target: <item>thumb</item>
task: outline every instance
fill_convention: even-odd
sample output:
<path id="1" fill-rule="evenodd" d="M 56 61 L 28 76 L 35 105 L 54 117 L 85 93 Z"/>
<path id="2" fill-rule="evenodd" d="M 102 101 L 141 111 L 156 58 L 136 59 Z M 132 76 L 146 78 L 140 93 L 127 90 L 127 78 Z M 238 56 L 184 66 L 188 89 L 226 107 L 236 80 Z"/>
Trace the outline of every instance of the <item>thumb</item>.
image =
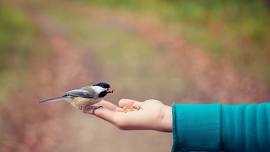
<path id="1" fill-rule="evenodd" d="M 129 99 L 121 99 L 119 102 L 119 107 L 123 108 L 126 107 L 130 109 L 134 109 L 133 110 L 135 109 L 137 110 L 141 109 L 141 107 L 143 103 L 135 100 Z"/>
<path id="2" fill-rule="evenodd" d="M 131 106 L 135 103 L 138 102 L 138 101 L 130 99 L 121 99 L 118 104 L 120 106 L 118 107 L 123 107 L 129 105 L 127 106 Z"/>

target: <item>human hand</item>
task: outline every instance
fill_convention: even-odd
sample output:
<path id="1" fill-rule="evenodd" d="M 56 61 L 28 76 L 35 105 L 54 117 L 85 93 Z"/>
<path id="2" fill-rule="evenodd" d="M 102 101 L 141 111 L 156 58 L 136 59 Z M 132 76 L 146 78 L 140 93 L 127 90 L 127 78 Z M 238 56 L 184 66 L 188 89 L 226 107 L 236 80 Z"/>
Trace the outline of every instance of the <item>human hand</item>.
<path id="1" fill-rule="evenodd" d="M 171 132 L 172 130 L 172 110 L 170 106 L 165 105 L 161 102 L 156 100 L 147 100 L 143 102 L 139 102 L 134 100 L 128 99 L 121 99 L 119 102 L 119 107 L 115 105 L 110 102 L 102 100 L 102 101 L 97 104 L 98 106 L 102 106 L 102 108 L 97 109 L 93 112 L 95 113 L 90 112 L 88 113 L 94 115 L 107 121 L 113 124 L 119 128 L 125 130 L 154 130 L 166 132 Z M 123 111 L 123 107 L 134 107 L 135 110 L 126 112 Z"/>

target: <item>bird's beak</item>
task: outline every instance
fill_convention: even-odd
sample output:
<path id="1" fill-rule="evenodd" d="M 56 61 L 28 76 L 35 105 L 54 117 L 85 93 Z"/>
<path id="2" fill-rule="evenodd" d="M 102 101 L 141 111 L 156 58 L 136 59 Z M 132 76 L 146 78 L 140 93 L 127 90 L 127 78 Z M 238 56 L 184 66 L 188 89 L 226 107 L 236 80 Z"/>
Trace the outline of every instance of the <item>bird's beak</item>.
<path id="1" fill-rule="evenodd" d="M 109 89 L 107 89 L 107 93 L 113 93 L 114 91 L 115 90 Z"/>

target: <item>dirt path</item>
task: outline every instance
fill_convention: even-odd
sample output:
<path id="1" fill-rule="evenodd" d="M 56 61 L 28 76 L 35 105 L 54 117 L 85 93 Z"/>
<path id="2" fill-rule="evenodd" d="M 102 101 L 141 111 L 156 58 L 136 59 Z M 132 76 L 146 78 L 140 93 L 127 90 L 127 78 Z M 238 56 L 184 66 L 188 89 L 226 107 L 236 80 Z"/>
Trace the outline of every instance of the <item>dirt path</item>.
<path id="1" fill-rule="evenodd" d="M 233 65 L 224 60 L 218 61 L 213 59 L 208 55 L 207 51 L 197 47 L 192 44 L 188 44 L 181 36 L 171 31 L 167 24 L 161 23 L 158 19 L 140 16 L 123 12 L 112 12 L 109 10 L 103 10 L 86 7 L 82 10 L 82 14 L 89 14 L 99 21 L 108 23 L 112 26 L 117 26 L 127 30 L 133 29 L 135 31 L 146 41 L 152 45 L 158 50 L 166 51 L 166 52 L 171 60 L 176 61 L 179 65 L 178 71 L 188 79 L 190 79 L 194 84 L 189 97 L 186 98 L 186 101 L 196 102 L 204 100 L 210 102 L 217 101 L 227 103 L 242 103 L 268 101 L 270 97 L 269 90 L 264 83 L 257 80 L 248 75 L 242 74 L 237 71 Z"/>

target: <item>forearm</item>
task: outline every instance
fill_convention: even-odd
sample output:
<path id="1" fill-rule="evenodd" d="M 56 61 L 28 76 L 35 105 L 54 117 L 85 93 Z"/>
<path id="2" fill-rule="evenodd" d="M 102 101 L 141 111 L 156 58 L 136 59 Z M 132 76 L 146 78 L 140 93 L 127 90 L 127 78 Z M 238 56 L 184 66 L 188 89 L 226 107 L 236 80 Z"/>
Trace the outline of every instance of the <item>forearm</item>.
<path id="1" fill-rule="evenodd" d="M 172 107 L 170 106 L 164 105 L 163 110 L 161 112 L 161 116 L 160 114 L 161 119 L 159 120 L 161 120 L 160 125 L 162 127 L 158 127 L 162 129 L 160 131 L 168 132 L 172 132 Z"/>
<path id="2" fill-rule="evenodd" d="M 230 105 L 222 105 L 222 136 L 223 146 L 225 150 L 233 151 L 258 152 L 263 152 L 270 151 L 270 103 L 266 103 L 262 104 L 252 104 Z"/>
<path id="3" fill-rule="evenodd" d="M 220 150 L 235 151 L 270 151 L 269 141 L 270 135 L 270 104 L 236 105 L 207 104 L 178 104 L 173 106 L 173 124 L 174 144 L 173 151 L 186 150 L 195 150 L 216 151 Z"/>

